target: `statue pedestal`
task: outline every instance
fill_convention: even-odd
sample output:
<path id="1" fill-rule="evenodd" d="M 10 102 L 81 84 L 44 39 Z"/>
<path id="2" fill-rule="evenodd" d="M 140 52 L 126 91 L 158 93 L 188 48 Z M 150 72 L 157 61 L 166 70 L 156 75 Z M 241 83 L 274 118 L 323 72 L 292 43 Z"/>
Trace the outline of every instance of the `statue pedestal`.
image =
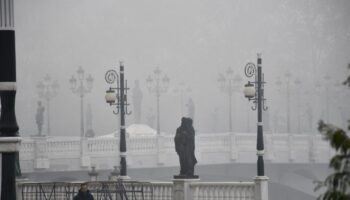
<path id="1" fill-rule="evenodd" d="M 192 200 L 192 194 L 190 191 L 190 183 L 199 181 L 200 180 L 197 175 L 192 177 L 198 177 L 196 178 L 189 178 L 191 177 L 183 178 L 174 178 L 177 177 L 186 177 L 184 176 L 174 176 L 173 183 L 173 189 L 172 200 Z"/>

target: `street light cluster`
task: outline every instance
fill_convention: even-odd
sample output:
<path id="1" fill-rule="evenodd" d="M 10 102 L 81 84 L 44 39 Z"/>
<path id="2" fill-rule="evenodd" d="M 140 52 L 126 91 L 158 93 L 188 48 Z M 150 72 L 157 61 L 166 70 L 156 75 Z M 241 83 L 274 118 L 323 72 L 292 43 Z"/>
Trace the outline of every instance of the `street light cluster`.
<path id="1" fill-rule="evenodd" d="M 153 74 L 148 76 L 148 77 L 146 80 L 148 89 L 150 93 L 154 93 L 156 97 L 157 105 L 157 135 L 161 134 L 160 133 L 160 97 L 163 93 L 167 92 L 169 85 L 170 80 L 167 75 L 161 73 L 163 72 L 158 68 L 156 68 L 153 72 Z"/>
<path id="2" fill-rule="evenodd" d="M 239 74 L 234 75 L 232 68 L 228 68 L 226 71 L 225 75 L 221 74 L 219 74 L 218 83 L 219 81 L 219 86 L 222 92 L 226 93 L 228 95 L 229 109 L 229 130 L 232 134 L 233 131 L 232 118 L 232 106 L 233 96 L 234 92 L 238 92 L 240 87 L 240 84 L 242 80 L 241 76 L 237 75 Z"/>
<path id="3" fill-rule="evenodd" d="M 85 137 L 84 124 L 84 97 L 86 94 L 91 92 L 93 84 L 93 79 L 91 75 L 89 75 L 86 79 L 85 74 L 85 72 L 81 66 L 80 66 L 78 70 L 77 71 L 77 78 L 73 75 L 69 81 L 71 85 L 71 91 L 79 96 L 80 96 L 81 108 L 81 137 Z"/>
<path id="4" fill-rule="evenodd" d="M 58 88 L 59 90 L 59 85 L 56 79 L 53 81 L 51 77 L 47 74 L 42 81 L 39 81 L 38 85 L 37 83 L 37 88 L 39 97 L 43 98 L 46 100 L 47 110 L 47 136 L 50 136 L 50 100 L 54 98 L 57 94 Z M 41 134 L 41 131 L 39 131 L 39 134 Z"/>

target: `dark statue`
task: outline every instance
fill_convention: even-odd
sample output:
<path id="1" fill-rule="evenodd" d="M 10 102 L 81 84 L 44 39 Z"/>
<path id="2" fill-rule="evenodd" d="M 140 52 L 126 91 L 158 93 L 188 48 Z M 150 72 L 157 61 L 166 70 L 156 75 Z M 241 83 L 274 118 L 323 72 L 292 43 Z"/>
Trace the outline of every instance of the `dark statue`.
<path id="1" fill-rule="evenodd" d="M 180 173 L 178 176 L 174 176 L 174 178 L 179 178 L 177 179 L 186 178 L 198 178 L 198 176 L 194 175 L 194 167 L 197 162 L 195 155 L 195 132 L 193 126 L 193 122 L 191 118 L 187 118 L 183 117 L 181 120 L 181 126 L 177 128 L 176 133 L 174 140 L 175 144 L 175 149 L 179 157 L 180 165 Z"/>
<path id="2" fill-rule="evenodd" d="M 36 116 L 36 121 L 38 128 L 38 135 L 41 136 L 43 123 L 44 119 L 44 113 L 45 109 L 42 105 L 41 101 L 38 101 L 38 106 Z"/>

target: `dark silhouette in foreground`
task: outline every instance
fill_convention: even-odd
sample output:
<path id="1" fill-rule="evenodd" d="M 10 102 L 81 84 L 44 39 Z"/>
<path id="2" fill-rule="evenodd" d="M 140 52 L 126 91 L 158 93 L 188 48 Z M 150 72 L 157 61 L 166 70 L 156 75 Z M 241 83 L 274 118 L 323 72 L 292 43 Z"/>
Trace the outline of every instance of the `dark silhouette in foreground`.
<path id="1" fill-rule="evenodd" d="M 88 189 L 88 187 L 86 183 L 82 183 L 78 193 L 74 198 L 73 200 L 94 200 L 93 196 L 90 193 Z"/>
<path id="2" fill-rule="evenodd" d="M 173 177 L 179 179 L 184 178 L 198 178 L 198 176 L 194 175 L 194 167 L 197 162 L 195 155 L 195 132 L 193 126 L 193 122 L 191 118 L 185 118 L 183 117 L 181 121 L 181 126 L 177 128 L 176 133 L 174 140 L 175 144 L 175 149 L 179 157 L 180 165 L 180 174 L 177 176 Z"/>

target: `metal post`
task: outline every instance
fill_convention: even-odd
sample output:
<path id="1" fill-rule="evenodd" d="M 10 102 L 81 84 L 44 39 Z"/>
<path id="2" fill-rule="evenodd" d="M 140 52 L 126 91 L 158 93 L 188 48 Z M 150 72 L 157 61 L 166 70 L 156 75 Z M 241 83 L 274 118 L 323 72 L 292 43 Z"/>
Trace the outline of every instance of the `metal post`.
<path id="1" fill-rule="evenodd" d="M 258 57 L 257 63 L 258 73 L 258 78 L 257 82 L 258 86 L 257 91 L 258 99 L 258 106 L 257 104 L 258 114 L 257 133 L 257 153 L 258 157 L 257 166 L 257 172 L 258 176 L 264 176 L 264 162 L 263 158 L 264 152 L 263 131 L 262 114 L 262 67 L 262 60 L 259 54 Z"/>
<path id="2" fill-rule="evenodd" d="M 231 134 L 233 130 L 232 125 L 232 91 L 230 90 L 228 95 L 229 97 L 229 131 Z"/>
<path id="3" fill-rule="evenodd" d="M 14 18 L 14 4 L 13 0 L 0 0 L 0 51 L 0 90 L 1 106 L 0 129 L 0 133 L 1 137 L 13 137 L 18 136 L 18 127 L 15 114 L 16 79 L 16 60 L 15 41 Z M 6 152 L 2 154 L 1 200 L 16 200 L 16 189 L 15 172 L 16 152 Z"/>
<path id="4" fill-rule="evenodd" d="M 47 104 L 47 136 L 50 136 L 50 98 L 48 98 L 50 97 L 46 98 Z"/>
<path id="5" fill-rule="evenodd" d="M 159 83 L 159 79 L 160 78 L 156 79 L 157 84 L 156 87 L 157 104 L 157 135 L 160 135 L 160 109 L 159 107 L 160 103 L 159 105 L 160 97 L 160 88 Z"/>
<path id="6" fill-rule="evenodd" d="M 120 172 L 120 176 L 125 177 L 127 176 L 127 166 L 126 157 L 127 151 L 125 133 L 125 108 L 124 101 L 125 103 L 124 86 L 124 67 L 122 63 L 120 65 L 120 97 L 119 95 L 120 103 L 120 117 L 120 143 L 120 168 L 121 166 Z"/>
<path id="7" fill-rule="evenodd" d="M 81 99 L 81 103 L 80 101 L 81 105 L 81 138 L 84 138 L 85 137 L 84 128 L 84 95 L 85 94 L 81 93 L 80 97 Z"/>
<path id="8" fill-rule="evenodd" d="M 287 102 L 287 114 L 286 112 L 287 116 L 287 132 L 288 134 L 291 133 L 290 124 L 290 87 L 289 76 L 291 75 L 288 75 L 287 78 L 287 94 L 286 96 L 287 100 L 286 104 Z"/>
<path id="9" fill-rule="evenodd" d="M 326 122 L 329 123 L 330 123 L 329 118 L 329 82 L 326 82 Z"/>
<path id="10" fill-rule="evenodd" d="M 162 79 L 161 76 L 161 69 L 160 71 L 158 67 L 154 70 L 153 79 L 150 75 L 147 79 L 148 88 L 150 92 L 155 94 L 156 95 L 157 111 L 157 135 L 160 135 L 160 97 L 161 93 L 165 93 L 166 92 L 168 88 L 169 79 L 165 74 Z M 160 85 L 163 84 L 165 85 Z"/>

